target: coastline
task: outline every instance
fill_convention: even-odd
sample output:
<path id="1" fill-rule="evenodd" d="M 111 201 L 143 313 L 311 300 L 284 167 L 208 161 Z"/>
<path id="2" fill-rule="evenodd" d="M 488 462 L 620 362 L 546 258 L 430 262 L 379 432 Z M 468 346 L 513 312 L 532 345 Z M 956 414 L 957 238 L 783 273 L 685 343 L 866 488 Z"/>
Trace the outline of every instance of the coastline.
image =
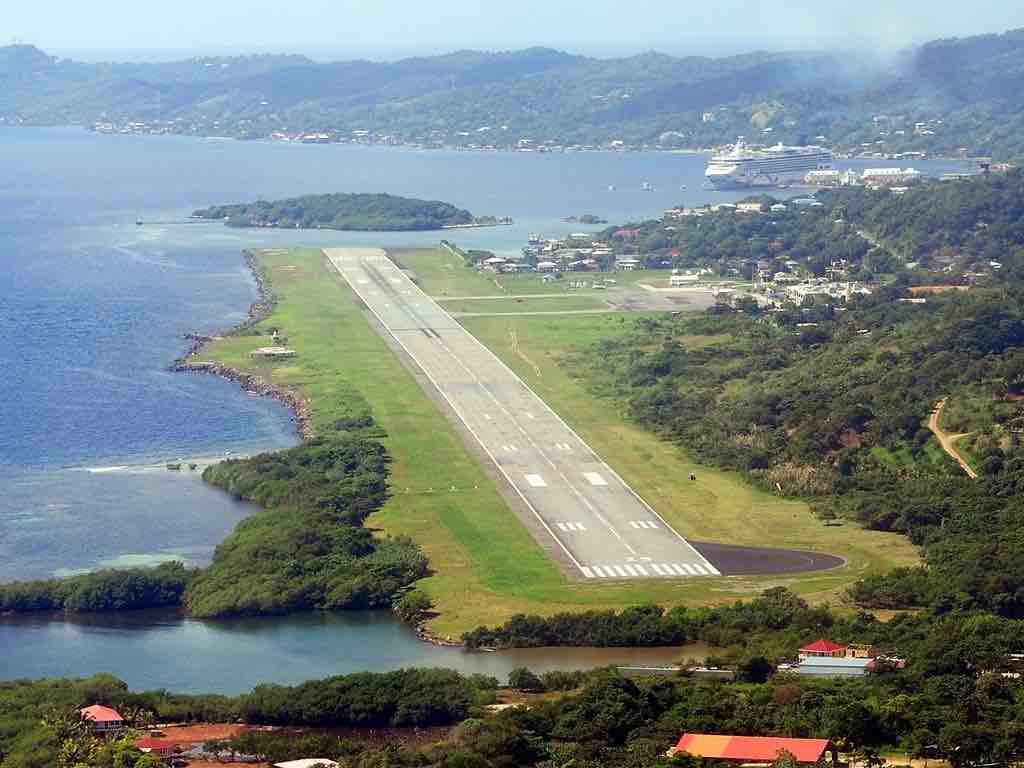
<path id="1" fill-rule="evenodd" d="M 273 384 L 254 374 L 246 373 L 221 363 L 195 360 L 208 343 L 219 337 L 193 332 L 185 335 L 190 342 L 186 353 L 172 362 L 167 369 L 172 372 L 207 374 L 214 375 L 237 384 L 247 393 L 276 400 L 286 406 L 292 413 L 298 435 L 304 443 L 314 437 L 309 403 L 296 391 Z M 246 319 L 227 331 L 225 335 L 236 335 L 268 317 L 276 305 L 276 299 L 269 290 L 252 251 L 246 249 L 242 252 L 246 264 L 257 286 L 257 300 L 250 305 Z"/>
<path id="2" fill-rule="evenodd" d="M 214 375 L 236 383 L 246 392 L 257 396 L 272 398 L 286 405 L 292 412 L 297 432 L 304 443 L 315 437 L 312 422 L 309 403 L 294 390 L 270 383 L 257 375 L 244 372 L 222 363 L 194 360 L 209 343 L 219 337 L 193 332 L 185 335 L 190 341 L 187 352 L 170 364 L 168 371 Z M 270 290 L 260 270 L 257 258 L 251 250 L 243 249 L 243 256 L 257 287 L 257 300 L 250 305 L 246 318 L 228 331 L 226 335 L 235 335 L 270 316 L 277 304 L 276 298 Z M 466 648 L 465 644 L 459 640 L 433 633 L 421 623 L 414 626 L 406 625 L 420 642 L 439 647 Z"/>

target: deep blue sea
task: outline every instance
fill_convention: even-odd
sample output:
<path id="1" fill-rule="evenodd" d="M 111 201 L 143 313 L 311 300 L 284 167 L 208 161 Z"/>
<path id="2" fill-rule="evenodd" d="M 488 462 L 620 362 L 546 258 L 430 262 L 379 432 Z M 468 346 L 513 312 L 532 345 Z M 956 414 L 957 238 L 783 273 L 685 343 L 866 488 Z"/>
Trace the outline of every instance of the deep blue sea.
<path id="1" fill-rule="evenodd" d="M 345 244 L 393 246 L 437 243 L 441 233 L 350 233 L 229 230 L 216 223 L 187 223 L 189 211 L 211 204 L 330 191 L 380 191 L 449 201 L 479 214 L 512 215 L 515 226 L 458 232 L 458 243 L 500 251 L 518 251 L 531 231 L 553 236 L 587 228 L 560 221 L 566 216 L 593 212 L 615 222 L 654 216 L 673 204 L 736 199 L 744 194 L 702 189 L 703 157 L 694 155 L 605 153 L 548 154 L 455 152 L 211 140 L 176 137 L 101 136 L 77 129 L 0 129 L 0 371 L 4 384 L 0 401 L 0 581 L 64 574 L 109 565 L 150 563 L 171 557 L 203 565 L 216 545 L 251 508 L 203 485 L 194 473 L 169 473 L 165 461 L 209 458 L 278 448 L 296 442 L 290 414 L 277 403 L 248 396 L 232 384 L 212 377 L 166 372 L 167 365 L 185 350 L 184 332 L 225 329 L 243 319 L 256 290 L 240 254 L 244 247 Z M 209 642 L 247 644 L 246 624 L 215 633 L 194 622 L 110 626 L 35 622 L 0 625 L 0 677 L 98 671 L 96 658 L 129 680 L 194 688 L 203 680 L 151 680 L 132 659 L 156 636 L 200 654 Z M 330 654 L 311 657 L 310 674 L 332 669 L 336 645 L 325 643 L 321 624 L 305 623 L 311 648 Z M 932 162 L 922 169 L 936 172 L 957 166 Z"/>

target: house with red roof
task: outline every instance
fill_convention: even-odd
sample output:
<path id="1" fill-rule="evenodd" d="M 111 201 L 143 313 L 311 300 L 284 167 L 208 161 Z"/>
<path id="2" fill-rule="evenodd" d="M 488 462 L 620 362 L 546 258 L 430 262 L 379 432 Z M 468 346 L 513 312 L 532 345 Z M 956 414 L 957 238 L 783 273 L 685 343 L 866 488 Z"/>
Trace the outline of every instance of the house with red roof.
<path id="1" fill-rule="evenodd" d="M 789 752 L 798 763 L 805 765 L 817 765 L 828 752 L 833 764 L 838 764 L 838 750 L 828 739 L 819 739 L 741 736 L 715 734 L 683 733 L 676 745 L 669 752 L 670 757 L 683 752 L 699 759 L 731 762 L 742 764 L 758 763 L 769 764 L 778 759 L 781 754 Z"/>
<path id="2" fill-rule="evenodd" d="M 125 728 L 126 724 L 124 718 L 115 709 L 97 704 L 80 709 L 79 714 L 82 719 L 91 723 L 96 733 L 103 733 L 116 732 Z"/>
<path id="3" fill-rule="evenodd" d="M 799 650 L 799 658 L 803 660 L 810 657 L 829 657 L 838 658 L 846 656 L 846 646 L 834 643 L 826 639 L 820 639 L 803 646 Z"/>

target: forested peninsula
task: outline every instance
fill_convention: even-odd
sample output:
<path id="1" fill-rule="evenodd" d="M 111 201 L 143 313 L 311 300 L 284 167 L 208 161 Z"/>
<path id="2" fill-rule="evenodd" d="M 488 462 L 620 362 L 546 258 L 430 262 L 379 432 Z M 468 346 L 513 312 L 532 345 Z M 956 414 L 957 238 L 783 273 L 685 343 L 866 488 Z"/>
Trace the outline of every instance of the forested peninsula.
<path id="1" fill-rule="evenodd" d="M 192 216 L 199 219 L 222 220 L 229 227 L 251 227 L 348 230 L 353 231 L 417 231 L 496 222 L 492 220 L 478 220 L 468 211 L 442 201 L 430 201 L 385 194 L 351 193 L 309 195 L 281 200 L 214 206 L 194 211 Z"/>

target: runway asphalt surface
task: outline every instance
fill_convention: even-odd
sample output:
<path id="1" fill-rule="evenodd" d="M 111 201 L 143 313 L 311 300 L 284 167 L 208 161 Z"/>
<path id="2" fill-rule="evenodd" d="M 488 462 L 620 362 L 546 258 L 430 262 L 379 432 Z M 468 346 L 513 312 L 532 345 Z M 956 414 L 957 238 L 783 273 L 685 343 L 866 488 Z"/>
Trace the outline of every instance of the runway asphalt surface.
<path id="1" fill-rule="evenodd" d="M 379 249 L 324 249 L 327 257 L 385 329 L 421 369 L 539 522 L 534 534 L 550 536 L 579 576 L 588 581 L 695 578 L 720 575 L 716 567 L 662 519 L 559 417 L 519 377 L 429 297 Z"/>

